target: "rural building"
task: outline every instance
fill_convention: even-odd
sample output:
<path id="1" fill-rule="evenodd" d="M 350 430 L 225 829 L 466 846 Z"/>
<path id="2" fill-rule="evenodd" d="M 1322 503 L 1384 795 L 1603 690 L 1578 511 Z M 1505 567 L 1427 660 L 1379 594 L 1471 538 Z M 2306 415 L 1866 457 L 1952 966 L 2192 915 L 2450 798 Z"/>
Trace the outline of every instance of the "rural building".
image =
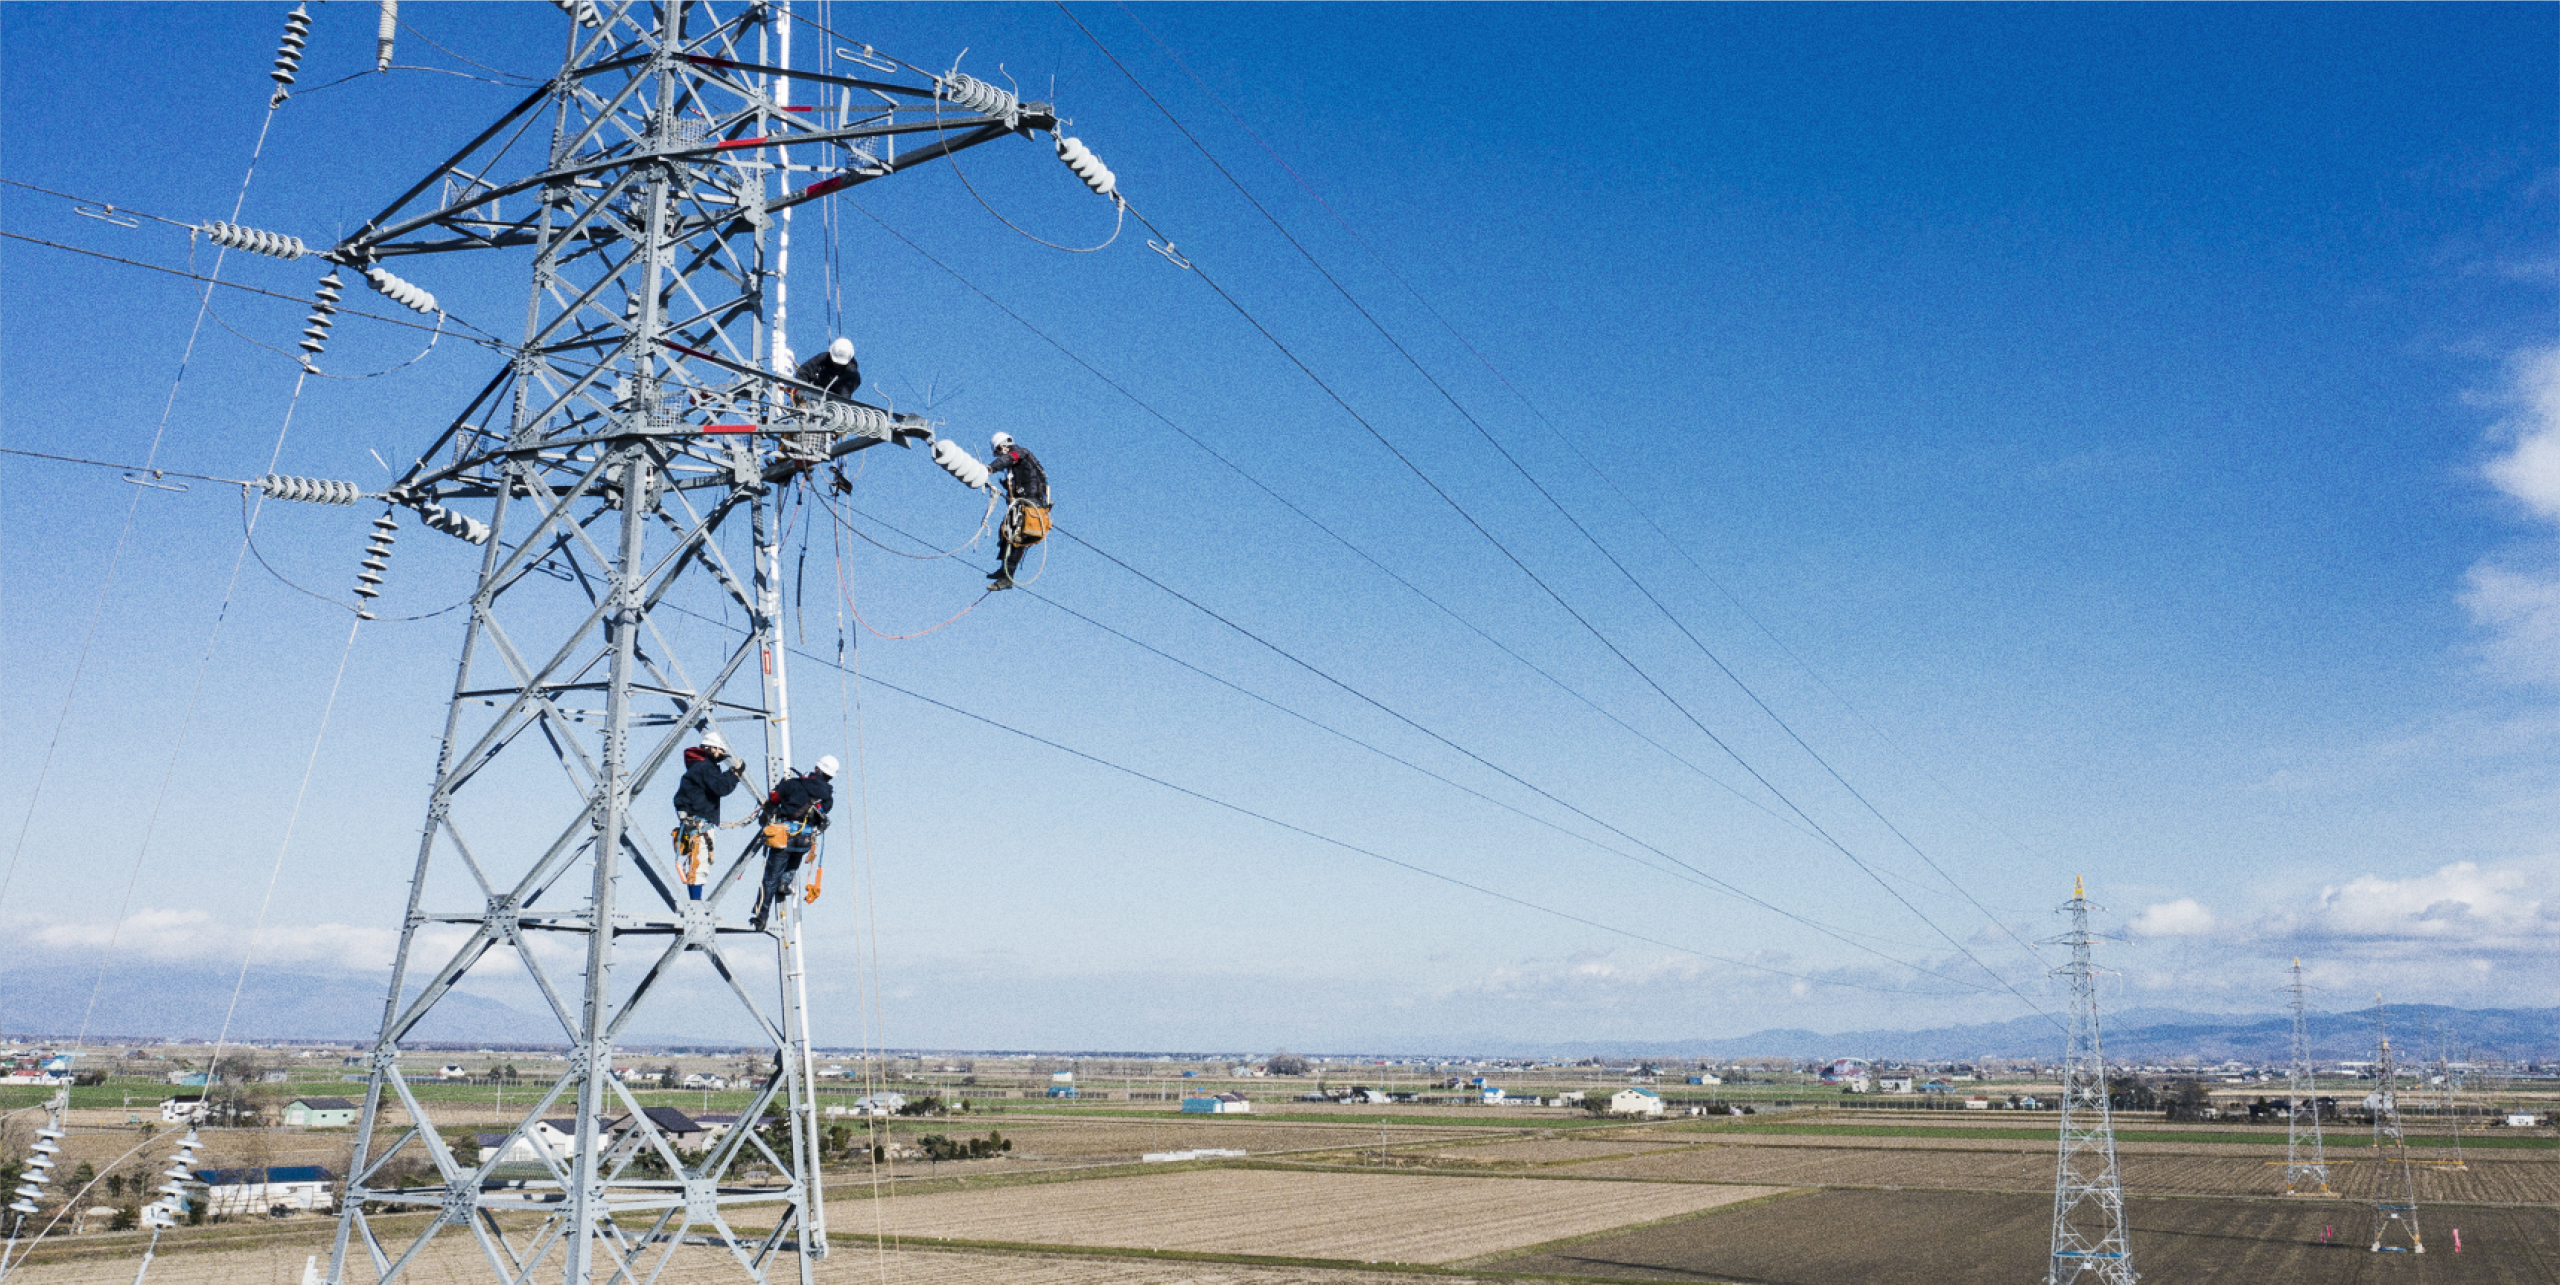
<path id="1" fill-rule="evenodd" d="M 1079 1096 L 1077 1086 L 1071 1083 L 1052 1083 L 1047 1087 L 1045 1096 L 1054 1099 L 1074 1099 Z"/>
<path id="2" fill-rule="evenodd" d="M 862 1096 L 854 1101 L 849 1112 L 841 1108 L 829 1108 L 829 1114 L 847 1113 L 857 1116 L 892 1116 L 906 1106 L 908 1100 L 901 1094 L 894 1092 L 881 1092 Z"/>
<path id="3" fill-rule="evenodd" d="M 675 1108 L 662 1106 L 645 1107 L 642 1112 L 671 1146 L 681 1150 L 697 1150 L 707 1146 L 714 1135 L 700 1123 Z M 644 1147 L 649 1144 L 640 1139 L 634 1120 L 627 1117 L 613 1125 L 617 1132 L 627 1132 L 634 1140 L 635 1145 Z"/>
<path id="4" fill-rule="evenodd" d="M 706 1133 L 709 1140 L 716 1140 L 739 1121 L 740 1117 L 735 1114 L 703 1114 L 695 1117 L 696 1122 Z"/>
<path id="5" fill-rule="evenodd" d="M 164 1123 L 201 1123 L 208 1118 L 208 1109 L 206 1095 L 199 1093 L 176 1095 L 163 1100 L 160 1104 L 161 1117 Z"/>
<path id="6" fill-rule="evenodd" d="M 203 1186 L 205 1212 L 209 1215 L 261 1214 L 279 1207 L 306 1212 L 327 1210 L 332 1205 L 331 1190 L 335 1177 L 325 1168 L 317 1166 L 281 1166 L 262 1168 L 209 1169 L 195 1171 L 195 1181 Z"/>
<path id="7" fill-rule="evenodd" d="M 1907 1094 L 1914 1091 L 1914 1082 L 1911 1076 L 1889 1075 L 1878 1077 L 1875 1083 L 1877 1092 L 1889 1094 Z"/>
<path id="8" fill-rule="evenodd" d="M 336 1097 L 295 1098 L 282 1112 L 282 1123 L 289 1127 L 305 1128 L 352 1127 L 356 1122 L 359 1107 L 348 1099 Z"/>
<path id="9" fill-rule="evenodd" d="M 173 1086 L 184 1087 L 205 1087 L 208 1082 L 207 1071 L 194 1071 L 174 1070 L 164 1074 L 165 1082 Z"/>
<path id="10" fill-rule="evenodd" d="M 1180 1109 L 1185 1113 L 1207 1113 L 1211 1114 L 1250 1113 L 1252 1103 L 1241 1094 L 1229 1092 L 1209 1097 L 1184 1098 Z"/>
<path id="11" fill-rule="evenodd" d="M 1615 1093 L 1609 1100 L 1609 1112 L 1614 1115 L 1634 1115 L 1659 1116 L 1664 1113 L 1665 1106 L 1659 1095 L 1649 1090 L 1631 1087 Z"/>
<path id="12" fill-rule="evenodd" d="M 2538 1121 L 2536 1116 L 2529 1112 L 2518 1112 L 2508 1114 L 2505 1118 L 2505 1125 L 2512 1127 L 2522 1127 L 2526 1128 L 2535 1127 Z"/>
<path id="13" fill-rule="evenodd" d="M 459 1063 L 448 1063 L 438 1068 L 437 1075 L 439 1079 L 450 1081 L 464 1080 L 468 1078 L 468 1071 Z"/>
<path id="14" fill-rule="evenodd" d="M 1710 1072 L 1702 1072 L 1687 1078 L 1687 1083 L 1693 1085 L 1711 1086 L 1724 1084 L 1722 1077 Z"/>
<path id="15" fill-rule="evenodd" d="M 538 1120 L 523 1134 L 519 1135 L 499 1158 L 499 1163 L 539 1163 L 546 1158 L 552 1162 L 565 1164 L 575 1152 L 576 1118 Z M 598 1150 L 613 1128 L 613 1123 L 598 1117 Z"/>

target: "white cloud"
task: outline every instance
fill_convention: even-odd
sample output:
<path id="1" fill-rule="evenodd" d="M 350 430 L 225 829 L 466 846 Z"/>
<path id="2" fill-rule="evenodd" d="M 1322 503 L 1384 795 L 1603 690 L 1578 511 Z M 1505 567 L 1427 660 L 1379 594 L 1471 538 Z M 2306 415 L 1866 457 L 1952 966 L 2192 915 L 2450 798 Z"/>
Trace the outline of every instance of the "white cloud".
<path id="1" fill-rule="evenodd" d="M 2513 438 L 2508 451 L 2490 462 L 2484 470 L 2491 482 L 2545 521 L 2560 524 L 2560 346 L 2522 355 L 2515 363 L 2511 397 L 2522 413 L 2499 427 L 2502 435 Z"/>
<path id="2" fill-rule="evenodd" d="M 2470 568 L 2460 600 L 2475 622 L 2489 631 L 2488 655 L 2499 668 L 2526 681 L 2560 684 L 2560 566 L 2560 543 L 2546 542 L 2523 559 L 2485 560 Z M 2502 450 L 2483 467 L 2483 475 L 2493 485 L 2560 536 L 2560 345 L 2521 353 L 2514 363 L 2509 386 L 2498 400 L 2516 411 L 2491 431 Z"/>
<path id="3" fill-rule="evenodd" d="M 2130 924 L 2130 930 L 2134 935 L 2147 938 L 2201 936 L 2210 934 L 2218 923 L 2211 911 L 2192 898 L 2182 898 L 2177 900 L 2148 906 Z"/>
<path id="4" fill-rule="evenodd" d="M 2429 874 L 2400 880 L 2371 875 L 2324 889 L 2308 911 L 2277 916 L 2269 926 L 2283 935 L 2373 944 L 2433 944 L 2457 950 L 2547 952 L 2560 948 L 2560 907 L 2544 897 L 2534 871 L 2520 866 L 2486 869 L 2467 861 L 2446 865 Z"/>

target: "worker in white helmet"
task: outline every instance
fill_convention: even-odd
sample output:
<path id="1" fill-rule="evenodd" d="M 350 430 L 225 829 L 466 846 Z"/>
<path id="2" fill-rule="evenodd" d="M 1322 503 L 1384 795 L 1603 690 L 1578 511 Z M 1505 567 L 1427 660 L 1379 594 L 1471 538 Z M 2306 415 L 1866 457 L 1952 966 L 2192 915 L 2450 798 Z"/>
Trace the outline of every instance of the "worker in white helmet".
<path id="1" fill-rule="evenodd" d="M 799 365 L 794 376 L 796 380 L 834 398 L 847 400 L 861 387 L 863 380 L 856 358 L 855 344 L 849 338 L 837 337 L 826 350 Z"/>
<path id="2" fill-rule="evenodd" d="M 711 835 L 720 823 L 721 799 L 733 792 L 743 777 L 745 763 L 731 751 L 716 727 L 705 727 L 698 744 L 684 751 L 685 771 L 673 798 L 679 821 L 674 836 L 679 871 L 692 899 L 700 900 L 713 858 Z"/>
<path id="3" fill-rule="evenodd" d="M 763 881 L 751 920 L 751 927 L 762 930 L 774 906 L 790 896 L 797 871 L 809 858 L 826 823 L 834 798 L 832 779 L 841 765 L 833 755 L 822 756 L 808 772 L 791 776 L 772 790 L 762 809 L 767 856 Z"/>
<path id="4" fill-rule="evenodd" d="M 1026 550 L 1044 539 L 1050 528 L 1051 498 L 1044 470 L 1035 456 L 1019 447 L 1009 433 L 997 432 L 991 437 L 991 459 L 986 469 L 991 483 L 1001 478 L 1008 501 L 1008 511 L 999 532 L 1001 566 L 989 576 L 991 590 L 1015 588 L 1014 575 Z"/>

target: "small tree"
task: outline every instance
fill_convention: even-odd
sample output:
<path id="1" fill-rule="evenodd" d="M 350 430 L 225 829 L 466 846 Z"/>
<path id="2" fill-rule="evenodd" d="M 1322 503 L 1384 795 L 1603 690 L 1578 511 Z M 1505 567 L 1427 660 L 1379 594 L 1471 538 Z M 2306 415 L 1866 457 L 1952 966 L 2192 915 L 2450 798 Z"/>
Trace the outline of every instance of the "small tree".
<path id="1" fill-rule="evenodd" d="M 2163 1097 L 2166 1119 L 2173 1121 L 2200 1121 L 2208 1118 L 2212 1109 L 2210 1092 L 2202 1082 L 2192 1079 L 2174 1082 Z"/>
<path id="2" fill-rule="evenodd" d="M 1284 1050 L 1273 1054 L 1266 1062 L 1266 1069 L 1269 1074 L 1277 1076 L 1297 1076 L 1306 1074 L 1310 1068 L 1308 1060 Z"/>

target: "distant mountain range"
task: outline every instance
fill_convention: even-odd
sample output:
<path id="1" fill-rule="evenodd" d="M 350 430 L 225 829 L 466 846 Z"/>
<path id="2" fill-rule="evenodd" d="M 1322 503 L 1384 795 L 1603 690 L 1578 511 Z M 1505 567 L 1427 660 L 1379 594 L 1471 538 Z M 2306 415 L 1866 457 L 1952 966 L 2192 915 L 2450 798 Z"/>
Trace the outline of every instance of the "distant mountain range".
<path id="1" fill-rule="evenodd" d="M 1771 1029 L 1733 1038 L 1661 1042 L 1611 1042 L 1586 1045 L 1549 1044 L 1484 1050 L 1489 1054 L 1551 1058 L 1607 1057 L 1681 1060 L 1771 1057 L 1818 1059 L 1845 1057 L 1953 1062 L 1983 1058 L 2058 1058 L 2062 1054 L 2063 1032 L 2044 1017 L 2027 1017 L 1996 1023 L 1911 1030 L 1869 1030 L 1827 1033 L 1798 1029 Z M 2136 1009 L 2102 1019 L 2102 1044 L 2110 1062 L 2187 1061 L 2266 1063 L 2289 1058 L 2292 1027 L 2290 1014 L 2207 1014 L 2168 1009 Z M 2475 1010 L 2414 1004 L 2387 1006 L 2382 1017 L 2402 1055 L 2431 1059 L 2450 1044 L 2453 1056 L 2516 1060 L 2560 1059 L 2560 1008 Z M 2376 1046 L 2374 1009 L 2357 1012 L 2309 1014 L 2306 1024 L 2313 1057 L 2326 1060 L 2358 1060 L 2372 1057 Z"/>
<path id="2" fill-rule="evenodd" d="M 1880 1029 L 1824 1033 L 1801 1029 L 1770 1029 L 1739 1037 L 1670 1041 L 1533 1042 L 1499 1037 L 1380 1039 L 1368 1050 L 1340 1049 L 1340 1055 L 1412 1054 L 1573 1059 L 1592 1057 L 1682 1061 L 1764 1057 L 1819 1061 L 1840 1057 L 1926 1061 L 2060 1057 L 2063 1034 L 2045 1017 L 2027 1017 L 2003 1022 L 1909 1030 Z M 38 963 L 0 968 L 0 1034 L 58 1040 L 86 1029 L 93 1042 L 210 1039 L 220 1031 L 231 1004 L 231 971 L 177 966 L 113 970 L 90 1002 L 99 975 L 94 967 Z M 347 975 L 253 973 L 242 991 L 229 1035 L 242 1040 L 365 1041 L 378 1029 L 382 1015 L 381 981 Z M 2257 1065 L 2288 1057 L 2292 1021 L 2287 1014 L 2213 1014 L 2152 1007 L 2106 1015 L 2104 1049 L 2113 1063 L 2236 1060 Z M 2560 1061 L 2560 1008 L 2468 1009 L 2414 1004 L 2389 1006 L 2383 1014 L 2398 1050 L 2429 1061 L 2449 1044 L 2455 1056 L 2514 1061 Z M 415 1043 L 559 1046 L 565 1042 L 554 1019 L 488 998 L 458 991 L 443 1001 L 416 1034 Z M 2312 1014 L 2308 1022 L 2314 1056 L 2325 1060 L 2369 1059 L 2374 1051 L 2374 1011 Z M 704 1031 L 636 1034 L 625 1047 L 731 1046 L 738 1035 Z"/>

